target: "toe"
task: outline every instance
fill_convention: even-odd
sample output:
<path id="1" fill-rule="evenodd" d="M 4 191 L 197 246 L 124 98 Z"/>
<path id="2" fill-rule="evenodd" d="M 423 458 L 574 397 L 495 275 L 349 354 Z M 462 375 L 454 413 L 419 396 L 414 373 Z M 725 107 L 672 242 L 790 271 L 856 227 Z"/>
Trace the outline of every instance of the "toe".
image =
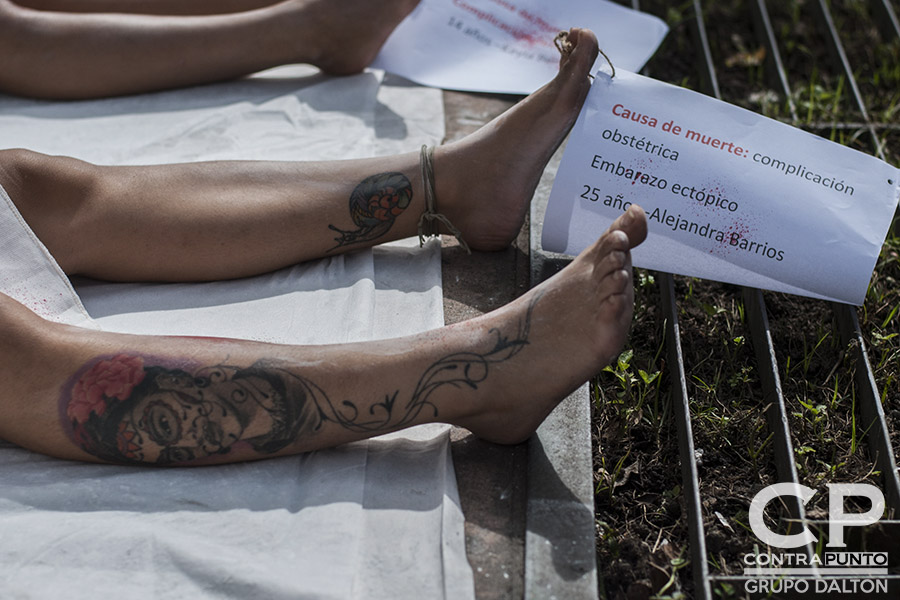
<path id="1" fill-rule="evenodd" d="M 633 204 L 611 224 L 604 237 L 610 237 L 613 233 L 618 232 L 627 238 L 627 248 L 634 248 L 645 240 L 647 235 L 647 225 L 646 214 L 640 206 Z"/>
<path id="2" fill-rule="evenodd" d="M 604 278 L 611 275 L 618 270 L 625 270 L 627 263 L 627 256 L 625 252 L 621 250 L 615 250 L 605 255 L 595 269 L 595 275 Z"/>
<path id="3" fill-rule="evenodd" d="M 580 77 L 585 77 L 590 71 L 598 55 L 599 47 L 597 39 L 594 33 L 589 29 L 572 28 L 568 33 L 568 41 L 571 45 L 572 50 L 561 58 L 561 73 L 571 73 Z"/>
<path id="4" fill-rule="evenodd" d="M 640 206 L 636 205 L 631 205 L 627 211 L 621 216 L 620 228 L 628 237 L 630 243 L 630 247 L 634 248 L 645 240 L 647 236 L 647 223 L 646 214 Z"/>
<path id="5" fill-rule="evenodd" d="M 624 296 L 630 281 L 631 275 L 629 271 L 623 268 L 619 268 L 612 271 L 601 280 L 598 295 L 605 300 L 620 296 Z"/>

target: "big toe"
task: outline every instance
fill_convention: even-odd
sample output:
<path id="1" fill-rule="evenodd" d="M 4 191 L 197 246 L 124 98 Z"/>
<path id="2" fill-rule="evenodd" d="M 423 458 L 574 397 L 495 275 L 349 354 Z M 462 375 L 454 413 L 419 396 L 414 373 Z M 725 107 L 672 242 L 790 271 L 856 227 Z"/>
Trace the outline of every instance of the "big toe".
<path id="1" fill-rule="evenodd" d="M 594 33 L 589 29 L 572 28 L 567 34 L 568 50 L 564 52 L 560 62 L 560 74 L 564 77 L 572 77 L 583 78 L 587 76 L 596 60 L 599 52 L 599 46 L 598 41 Z"/>
<path id="2" fill-rule="evenodd" d="M 632 204 L 627 211 L 618 217 L 610 227 L 610 231 L 620 230 L 626 234 L 628 238 L 630 248 L 636 247 L 646 239 L 648 231 L 648 227 L 646 214 L 640 206 Z"/>

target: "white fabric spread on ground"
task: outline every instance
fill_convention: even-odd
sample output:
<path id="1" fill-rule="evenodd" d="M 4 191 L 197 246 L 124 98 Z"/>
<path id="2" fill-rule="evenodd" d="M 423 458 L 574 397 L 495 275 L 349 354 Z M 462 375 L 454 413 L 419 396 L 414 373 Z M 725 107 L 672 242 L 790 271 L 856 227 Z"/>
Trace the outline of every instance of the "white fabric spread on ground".
<path id="1" fill-rule="evenodd" d="M 472 574 L 465 557 L 463 525 L 445 426 L 425 426 L 390 436 L 307 455 L 216 467 L 162 470 L 81 464 L 48 458 L 0 441 L 0 596 L 22 598 L 314 598 L 473 598 Z M 218 159 L 304 160 L 359 157 L 416 151 L 422 143 L 436 144 L 444 136 L 441 92 L 383 80 L 379 71 L 341 79 L 327 79 L 302 66 L 274 70 L 244 81 L 162 93 L 88 102 L 54 103 L 0 97 L 0 144 L 111 164 L 145 164 Z M 246 280 L 189 285 L 177 284 L 133 285 L 77 280 L 77 296 L 46 250 L 26 226 L 4 193 L 0 193 L 0 289 L 47 318 L 115 331 L 223 336 L 291 343 L 327 343 L 399 336 L 439 326 L 442 320 L 439 244 L 431 242 L 422 250 L 409 241 L 296 266 Z"/>
<path id="2" fill-rule="evenodd" d="M 92 328 L 96 328 L 64 273 L 53 259 L 49 252 L 27 225 L 5 191 L 0 187 L 0 268 L 0 290 L 14 298 L 37 314 L 49 320 Z"/>

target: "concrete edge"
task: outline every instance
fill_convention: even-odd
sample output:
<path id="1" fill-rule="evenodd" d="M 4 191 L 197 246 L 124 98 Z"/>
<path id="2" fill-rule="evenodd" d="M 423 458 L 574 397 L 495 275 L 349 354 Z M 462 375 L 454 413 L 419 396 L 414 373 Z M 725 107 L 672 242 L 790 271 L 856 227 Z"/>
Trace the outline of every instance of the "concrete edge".
<path id="1" fill-rule="evenodd" d="M 588 384 L 584 384 L 557 407 L 528 442 L 528 462 L 525 553 L 525 599 L 530 600 L 562 599 L 571 600 L 595 600 L 599 597 L 595 539 L 592 454 L 590 427 L 590 393 Z M 560 270 L 570 261 L 567 257 L 543 251 L 540 244 L 544 213 L 563 149 L 561 147 L 547 165 L 532 202 L 530 220 L 530 250 L 531 286 L 536 285 Z"/>

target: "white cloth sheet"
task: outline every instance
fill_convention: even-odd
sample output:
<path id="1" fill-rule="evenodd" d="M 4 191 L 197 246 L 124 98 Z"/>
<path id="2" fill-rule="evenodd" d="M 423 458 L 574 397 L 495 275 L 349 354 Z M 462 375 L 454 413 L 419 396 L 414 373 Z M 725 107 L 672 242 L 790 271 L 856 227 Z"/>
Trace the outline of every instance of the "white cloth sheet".
<path id="1" fill-rule="evenodd" d="M 47 458 L 0 441 L 0 597 L 23 598 L 382 598 L 473 598 L 472 572 L 466 561 L 462 519 L 445 426 L 437 425 L 301 456 L 226 466 L 162 470 L 80 464 Z M 304 160 L 350 158 L 417 150 L 422 143 L 436 144 L 444 135 L 440 92 L 384 79 L 379 71 L 338 79 L 326 78 L 305 67 L 287 67 L 241 81 L 170 92 L 88 102 L 56 103 L 0 97 L 0 145 L 74 156 L 102 164 L 143 164 L 220 159 Z M 47 318 L 111 331 L 226 336 L 289 343 L 323 343 L 383 338 L 412 333 L 442 325 L 439 244 L 431 241 L 423 250 L 410 241 L 291 267 L 247 280 L 198 284 L 129 285 L 80 280 L 75 290 L 5 196 L 0 192 L 0 289 Z"/>
<path id="2" fill-rule="evenodd" d="M 49 320 L 92 328 L 97 328 L 84 308 L 66 276 L 45 247 L 26 224 L 6 192 L 0 187 L 0 290 L 16 299 L 36 313 Z"/>

